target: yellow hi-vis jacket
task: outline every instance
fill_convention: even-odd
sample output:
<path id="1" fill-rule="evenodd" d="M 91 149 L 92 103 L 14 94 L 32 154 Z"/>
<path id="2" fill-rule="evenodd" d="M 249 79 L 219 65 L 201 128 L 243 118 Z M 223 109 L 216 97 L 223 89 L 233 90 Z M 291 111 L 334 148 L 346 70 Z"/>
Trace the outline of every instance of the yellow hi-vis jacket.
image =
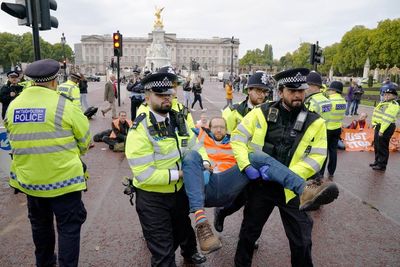
<path id="1" fill-rule="evenodd" d="M 70 80 L 67 80 L 67 82 L 60 84 L 57 89 L 58 92 L 66 94 L 68 97 L 72 98 L 73 103 L 79 106 L 81 106 L 80 99 L 80 90 L 77 84 L 74 82 Z"/>
<path id="2" fill-rule="evenodd" d="M 327 122 L 329 121 L 331 109 L 332 109 L 332 105 L 330 100 L 324 96 L 322 92 L 319 92 L 308 96 L 305 101 L 305 106 L 306 106 L 308 110 L 312 111 L 318 114 Z"/>
<path id="3" fill-rule="evenodd" d="M 392 101 L 384 101 L 379 103 L 375 108 L 373 112 L 372 119 L 372 125 L 374 126 L 378 124 L 380 124 L 380 128 L 379 132 L 383 134 L 390 125 L 391 123 L 395 123 L 397 119 L 398 114 L 399 116 L 400 108 L 398 102 L 394 100 L 390 100 Z"/>
<path id="4" fill-rule="evenodd" d="M 237 126 L 241 121 L 243 118 L 251 109 L 248 108 L 248 96 L 244 101 L 235 104 L 231 107 L 229 107 L 229 106 L 222 111 L 222 116 L 225 120 L 227 124 L 227 133 L 231 133 Z"/>
<path id="5" fill-rule="evenodd" d="M 333 130 L 338 129 L 342 127 L 342 123 L 345 116 L 346 106 L 346 102 L 344 98 L 339 94 L 338 93 L 334 93 L 334 94 L 329 95 L 329 100 L 331 101 L 332 107 L 327 125 L 327 129 L 329 130 Z"/>
<path id="6" fill-rule="evenodd" d="M 327 139 L 325 121 L 319 117 L 306 128 L 302 132 L 304 133 L 293 155 L 288 168 L 301 177 L 306 180 L 319 171 L 327 155 Z M 263 104 L 259 107 L 256 107 L 244 117 L 242 121 L 232 133 L 231 145 L 240 170 L 242 170 L 250 164 L 248 154 L 257 151 L 262 151 L 265 141 L 268 125 L 261 107 L 267 104 Z M 294 197 L 295 193 L 285 188 L 286 203 Z"/>
<path id="7" fill-rule="evenodd" d="M 134 176 L 133 185 L 138 188 L 146 191 L 164 193 L 170 193 L 179 191 L 183 184 L 182 178 L 176 181 L 171 181 L 171 174 L 170 170 L 182 170 L 181 160 L 185 152 L 194 148 L 197 142 L 196 136 L 191 130 L 187 121 L 185 120 L 188 136 L 180 136 L 175 130 L 175 138 L 171 137 L 162 137 L 157 133 L 153 133 L 151 129 L 152 125 L 150 118 L 150 108 L 142 104 L 141 109 L 142 113 L 135 119 L 134 123 L 127 136 L 125 152 L 130 167 Z M 203 159 L 209 161 L 204 147 L 200 147 L 198 151 L 201 155 Z"/>
<path id="8" fill-rule="evenodd" d="M 91 139 L 88 119 L 83 114 L 80 108 L 75 105 L 67 98 L 58 94 L 55 90 L 37 86 L 32 86 L 25 89 L 10 105 L 7 112 L 5 123 L 9 136 L 13 158 L 11 166 L 11 174 L 10 185 L 31 196 L 44 197 L 54 197 L 71 192 L 87 189 L 80 156 L 86 152 Z"/>

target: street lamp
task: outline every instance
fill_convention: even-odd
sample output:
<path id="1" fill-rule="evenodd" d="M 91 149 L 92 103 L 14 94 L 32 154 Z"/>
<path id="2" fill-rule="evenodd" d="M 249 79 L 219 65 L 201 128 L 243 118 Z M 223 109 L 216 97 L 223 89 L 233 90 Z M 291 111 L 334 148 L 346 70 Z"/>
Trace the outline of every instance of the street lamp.
<path id="1" fill-rule="evenodd" d="M 233 35 L 230 41 L 231 43 L 231 65 L 230 76 L 232 80 L 233 78 L 233 51 L 235 40 L 234 42 L 234 37 Z"/>
<path id="2" fill-rule="evenodd" d="M 68 81 L 67 80 L 66 66 L 66 62 L 65 49 L 66 39 L 64 35 L 64 33 L 62 33 L 61 41 L 63 52 L 63 59 L 64 75 L 64 82 Z"/>

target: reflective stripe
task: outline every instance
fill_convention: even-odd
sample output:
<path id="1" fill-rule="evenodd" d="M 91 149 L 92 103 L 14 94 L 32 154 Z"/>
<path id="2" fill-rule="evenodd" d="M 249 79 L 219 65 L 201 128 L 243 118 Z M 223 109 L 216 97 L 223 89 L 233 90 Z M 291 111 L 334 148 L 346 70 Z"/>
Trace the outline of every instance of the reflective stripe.
<path id="1" fill-rule="evenodd" d="M 35 185 L 29 184 L 25 184 L 21 182 L 17 179 L 16 174 L 11 172 L 10 174 L 11 178 L 11 179 L 16 180 L 21 187 L 26 189 L 28 190 L 43 191 L 47 191 L 54 190 L 66 187 L 75 184 L 84 183 L 86 179 L 82 176 L 78 176 L 73 178 L 58 182 L 50 184 L 33 184 Z"/>
<path id="2" fill-rule="evenodd" d="M 196 137 L 194 136 L 189 140 L 188 147 L 188 148 L 192 148 L 197 144 L 196 139 Z"/>
<path id="3" fill-rule="evenodd" d="M 341 119 L 330 119 L 327 121 L 332 122 L 342 122 L 343 121 L 342 117 Z"/>
<path id="4" fill-rule="evenodd" d="M 309 157 L 307 157 L 302 160 L 309 165 L 314 169 L 315 173 L 318 173 L 320 171 L 320 167 L 318 163 L 318 162 L 313 159 Z"/>
<path id="5" fill-rule="evenodd" d="M 245 137 L 241 135 L 235 135 L 231 138 L 231 142 L 235 141 L 242 142 L 247 144 L 247 143 L 249 139 L 250 138 Z"/>
<path id="6" fill-rule="evenodd" d="M 138 175 L 134 177 L 140 182 L 142 182 L 150 177 L 156 170 L 154 167 L 149 167 L 139 175 Z"/>
<path id="7" fill-rule="evenodd" d="M 129 165 L 132 167 L 139 165 L 148 164 L 146 163 L 153 162 L 154 160 L 154 154 L 150 154 L 150 155 L 143 156 L 138 158 L 129 158 L 128 161 Z"/>
<path id="8" fill-rule="evenodd" d="M 244 134 L 249 138 L 251 137 L 251 135 L 245 127 L 241 124 L 239 124 L 236 129 Z"/>
<path id="9" fill-rule="evenodd" d="M 314 112 L 319 113 L 320 111 L 320 106 L 318 101 L 313 98 L 310 98 L 310 101 L 313 102 L 314 106 L 316 107 L 316 111 Z"/>
<path id="10" fill-rule="evenodd" d="M 78 139 L 79 142 L 82 143 L 86 143 L 87 139 L 90 135 L 90 131 L 88 130 L 83 138 Z"/>
<path id="11" fill-rule="evenodd" d="M 382 118 L 380 119 L 384 122 L 390 123 L 388 124 L 394 123 L 394 121 L 385 119 L 386 118 Z"/>
<path id="12" fill-rule="evenodd" d="M 175 158 L 179 158 L 180 157 L 179 152 L 177 149 L 173 151 L 168 154 L 155 154 L 155 160 L 157 161 L 162 160 L 166 160 Z"/>
<path id="13" fill-rule="evenodd" d="M 72 149 L 77 148 L 76 141 L 62 145 L 48 146 L 37 147 L 25 148 L 13 148 L 12 150 L 12 154 L 17 155 L 21 155 L 40 154 L 51 153 L 55 152 L 59 152 L 64 150 L 68 150 Z"/>
<path id="14" fill-rule="evenodd" d="M 309 154 L 314 154 L 327 155 L 327 149 L 323 148 L 314 148 L 314 147 L 310 150 Z"/>
<path id="15" fill-rule="evenodd" d="M 378 110 L 375 112 L 381 114 L 384 116 L 394 119 L 396 119 L 396 116 L 393 116 L 384 112 L 382 112 Z"/>
<path id="16" fill-rule="evenodd" d="M 54 123 L 56 131 L 58 130 L 62 130 L 62 119 L 65 106 L 66 101 L 65 97 L 59 96 L 59 100 L 57 105 L 55 117 Z"/>
<path id="17" fill-rule="evenodd" d="M 233 155 L 233 153 L 232 149 L 225 149 L 219 148 L 221 149 L 216 149 L 206 148 L 207 154 L 216 154 L 221 153 L 229 155 Z"/>
<path id="18" fill-rule="evenodd" d="M 10 140 L 13 141 L 27 141 L 34 140 L 49 139 L 53 139 L 66 137 L 73 136 L 72 131 L 70 130 L 60 130 L 62 131 L 52 132 L 41 132 L 22 134 L 10 134 Z"/>
<path id="19" fill-rule="evenodd" d="M 80 100 L 80 96 L 79 98 L 71 98 L 74 100 Z"/>
<path id="20" fill-rule="evenodd" d="M 262 146 L 254 143 L 250 142 L 249 146 L 251 147 L 256 151 L 262 151 Z"/>

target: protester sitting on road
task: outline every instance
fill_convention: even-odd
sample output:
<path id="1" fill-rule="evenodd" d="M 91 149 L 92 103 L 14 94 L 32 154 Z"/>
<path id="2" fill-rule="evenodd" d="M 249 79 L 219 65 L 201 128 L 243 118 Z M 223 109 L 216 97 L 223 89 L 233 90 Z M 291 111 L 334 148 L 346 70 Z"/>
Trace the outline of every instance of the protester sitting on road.
<path id="1" fill-rule="evenodd" d="M 358 129 L 362 130 L 363 129 L 368 128 L 368 126 L 366 122 L 366 118 L 368 117 L 367 113 L 363 112 L 362 112 L 357 120 L 353 120 L 350 125 L 349 125 L 345 128 L 352 129 Z"/>
<path id="2" fill-rule="evenodd" d="M 118 118 L 113 120 L 111 125 L 112 129 L 112 130 L 109 136 L 103 136 L 102 141 L 109 145 L 110 149 L 116 152 L 122 152 L 124 151 L 126 138 L 129 130 L 132 125 L 132 121 L 126 119 L 128 114 L 124 111 L 120 111 L 118 114 Z"/>

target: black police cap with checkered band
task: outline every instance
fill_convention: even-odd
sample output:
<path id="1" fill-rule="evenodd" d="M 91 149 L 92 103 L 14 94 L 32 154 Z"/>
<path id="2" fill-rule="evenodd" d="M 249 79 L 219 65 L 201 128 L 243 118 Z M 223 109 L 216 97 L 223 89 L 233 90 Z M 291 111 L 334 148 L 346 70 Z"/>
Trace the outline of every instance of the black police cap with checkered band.
<path id="1" fill-rule="evenodd" d="M 39 60 L 32 63 L 27 66 L 25 73 L 25 75 L 29 77 L 36 82 L 48 82 L 53 80 L 57 78 L 59 69 L 60 69 L 60 64 L 56 60 L 50 59 L 42 59 L 44 60 Z"/>
<path id="2" fill-rule="evenodd" d="M 295 69 L 291 69 L 283 71 L 275 75 L 274 78 L 277 82 L 279 87 L 286 87 L 290 89 L 301 90 L 307 89 L 308 87 L 306 80 L 307 76 L 310 72 L 310 70 L 306 68 L 293 68 Z"/>
<path id="3" fill-rule="evenodd" d="M 141 82 L 144 87 L 145 90 L 150 90 L 155 93 L 160 94 L 173 94 L 174 92 L 173 88 L 176 86 L 177 77 L 172 67 L 170 66 L 167 66 L 160 68 L 158 72 L 150 74 L 144 78 Z"/>

